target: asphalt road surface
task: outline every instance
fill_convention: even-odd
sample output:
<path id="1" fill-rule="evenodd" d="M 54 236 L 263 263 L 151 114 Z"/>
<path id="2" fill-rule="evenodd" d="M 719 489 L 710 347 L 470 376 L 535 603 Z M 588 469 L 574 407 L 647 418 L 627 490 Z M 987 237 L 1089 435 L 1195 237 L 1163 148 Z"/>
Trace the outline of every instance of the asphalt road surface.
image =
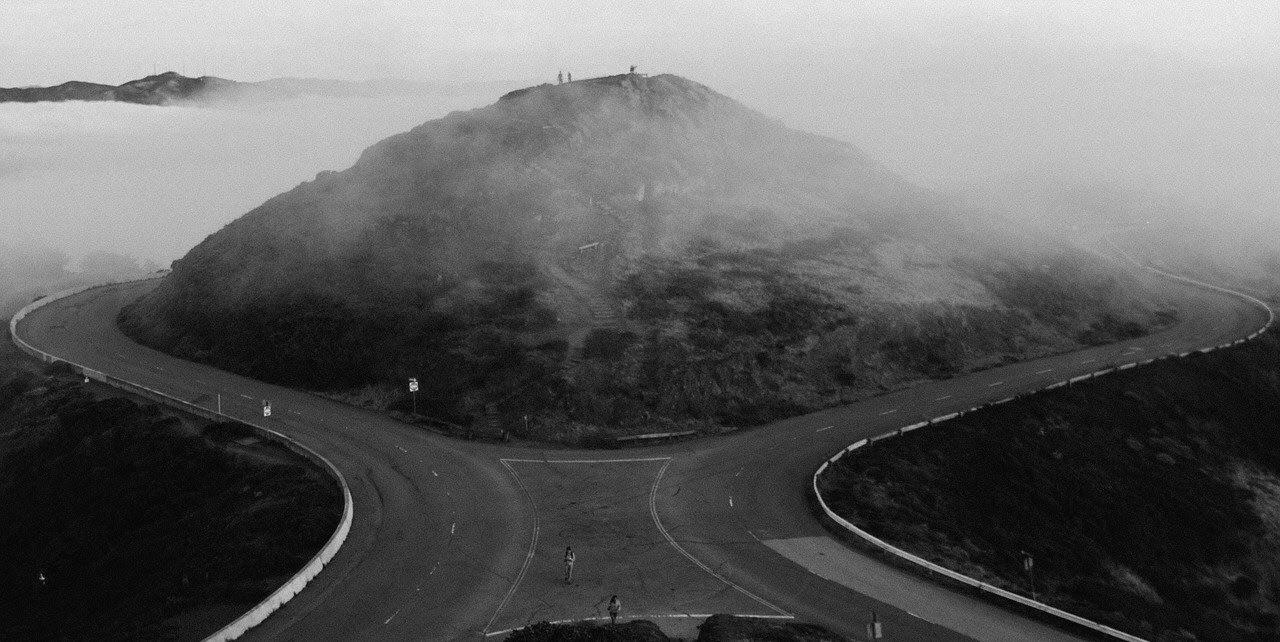
<path id="1" fill-rule="evenodd" d="M 1265 322 L 1265 313 L 1232 297 L 1148 277 L 1153 286 L 1180 300 L 1181 322 L 1171 329 L 1142 338 L 915 386 L 854 404 L 723 436 L 660 446 L 603 451 L 516 447 L 455 440 L 324 399 L 170 357 L 130 342 L 113 323 L 118 309 L 155 285 L 151 281 L 104 287 L 47 305 L 20 323 L 20 336 L 48 353 L 204 406 L 245 418 L 260 418 L 264 398 L 274 405 L 268 425 L 324 455 L 339 468 L 351 487 L 356 515 L 350 536 L 338 555 L 305 590 L 245 638 L 281 640 L 498 640 L 511 629 L 538 621 L 605 618 L 609 595 L 621 596 L 624 619 L 645 617 L 677 635 L 693 637 L 693 627 L 708 613 L 731 613 L 816 622 L 857 639 L 875 610 L 889 640 L 1073 640 L 1078 638 L 874 560 L 834 541 L 810 511 L 804 496 L 814 470 L 835 451 L 863 437 L 1026 391 L 1108 366 L 1222 343 L 1250 334 Z M 564 582 L 563 547 L 573 546 L 577 554 L 573 582 Z"/>

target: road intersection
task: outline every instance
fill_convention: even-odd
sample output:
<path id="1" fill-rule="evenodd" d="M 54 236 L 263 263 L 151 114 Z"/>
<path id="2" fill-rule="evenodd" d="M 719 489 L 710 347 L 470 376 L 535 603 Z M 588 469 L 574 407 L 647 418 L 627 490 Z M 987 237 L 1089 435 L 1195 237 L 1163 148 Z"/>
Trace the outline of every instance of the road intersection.
<path id="1" fill-rule="evenodd" d="M 921 420 L 1041 388 L 1045 385 L 1114 364 L 1186 351 L 1247 336 L 1265 322 L 1265 314 L 1233 297 L 1151 278 L 1149 285 L 1180 301 L 1181 321 L 1174 327 L 1142 338 L 921 384 L 853 404 L 718 437 L 622 450 L 588 451 L 459 441 L 403 424 L 381 415 L 170 357 L 131 342 L 113 325 L 117 310 L 155 285 L 153 281 L 102 287 L 52 303 L 30 314 L 18 327 L 23 339 L 53 355 L 174 396 L 237 417 L 261 419 L 261 399 L 272 399 L 274 411 L 267 424 L 329 458 L 350 484 L 356 513 L 350 536 L 336 557 L 303 592 L 247 635 L 246 639 L 482 640 L 536 621 L 602 618 L 610 594 L 623 596 L 626 618 L 643 617 L 686 637 L 706 613 L 733 613 L 809 621 L 858 637 L 873 610 L 884 624 L 887 640 L 1073 640 L 1077 638 L 867 557 L 833 540 L 811 511 L 805 495 L 813 471 L 832 453 L 857 440 Z M 560 555 L 568 544 L 578 552 L 574 583 L 564 584 Z"/>

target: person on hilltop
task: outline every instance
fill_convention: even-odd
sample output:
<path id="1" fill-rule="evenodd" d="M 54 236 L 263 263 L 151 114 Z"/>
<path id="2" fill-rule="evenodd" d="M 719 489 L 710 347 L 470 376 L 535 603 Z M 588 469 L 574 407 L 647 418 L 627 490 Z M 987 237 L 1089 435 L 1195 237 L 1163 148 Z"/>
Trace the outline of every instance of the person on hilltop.
<path id="1" fill-rule="evenodd" d="M 566 547 L 564 556 L 565 572 L 565 584 L 571 584 L 572 580 L 574 565 L 576 560 L 576 556 L 571 547 Z"/>
<path id="2" fill-rule="evenodd" d="M 557 84 L 563 84 L 564 80 L 564 76 L 563 71 L 558 71 L 557 78 Z"/>
<path id="3" fill-rule="evenodd" d="M 620 613 L 621 607 L 621 603 L 617 595 L 613 595 L 608 603 L 607 610 L 611 619 L 611 624 L 616 624 L 618 616 Z"/>

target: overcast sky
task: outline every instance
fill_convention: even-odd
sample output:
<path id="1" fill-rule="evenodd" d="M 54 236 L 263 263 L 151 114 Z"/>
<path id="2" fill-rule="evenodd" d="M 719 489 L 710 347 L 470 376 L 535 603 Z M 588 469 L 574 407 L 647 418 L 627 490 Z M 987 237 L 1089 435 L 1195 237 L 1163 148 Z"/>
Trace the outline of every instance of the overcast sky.
<path id="1" fill-rule="evenodd" d="M 49 85 L 73 79 L 119 84 L 159 69 L 251 80 L 288 76 L 356 79 L 390 77 L 438 81 L 512 80 L 524 83 L 551 81 L 560 68 L 582 77 L 623 72 L 633 63 L 644 73 L 672 72 L 696 80 L 789 124 L 853 142 L 909 179 L 930 187 L 966 184 L 1043 166 L 1079 168 L 1082 173 L 1133 180 L 1190 196 L 1228 200 L 1235 209 L 1263 212 L 1280 205 L 1273 185 L 1280 170 L 1280 5 L 1273 1 L 1051 1 L 833 2 L 675 1 L 615 3 L 470 1 L 460 2 L 313 0 L 4 0 L 0 28 L 0 86 Z M 0 148 L 0 166 L 20 164 Z M 307 178 L 317 168 L 307 165 L 291 181 Z M 497 96 L 476 96 L 474 106 L 492 102 Z M 441 114 L 421 109 L 423 119 Z M 345 159 L 359 149 L 331 156 Z"/>

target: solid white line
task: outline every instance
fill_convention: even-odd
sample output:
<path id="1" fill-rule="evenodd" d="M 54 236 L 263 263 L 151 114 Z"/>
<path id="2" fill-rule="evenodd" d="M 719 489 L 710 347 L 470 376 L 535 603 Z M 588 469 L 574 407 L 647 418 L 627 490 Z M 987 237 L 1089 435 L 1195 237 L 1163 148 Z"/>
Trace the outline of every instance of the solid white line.
<path id="1" fill-rule="evenodd" d="M 891 409 L 880 413 L 878 414 L 882 416 L 890 414 L 898 412 L 897 411 L 897 409 Z"/>
<path id="2" fill-rule="evenodd" d="M 672 461 L 669 457 L 667 461 L 659 470 L 651 489 L 649 501 L 651 517 L 660 532 L 670 545 L 700 568 L 722 582 L 780 614 L 784 616 L 791 616 L 787 612 L 720 575 L 689 553 L 675 541 L 660 520 L 656 507 L 656 495 L 664 473 Z"/>
<path id="3" fill-rule="evenodd" d="M 551 463 L 574 464 L 615 463 L 649 462 L 670 460 L 670 457 L 655 457 L 651 458 L 611 459 L 585 460 L 561 460 L 539 459 L 524 459 L 504 458 L 500 459 L 501 462 L 522 463 Z"/>
<path id="4" fill-rule="evenodd" d="M 815 432 L 822 432 L 830 429 L 834 427 L 835 426 L 827 426 L 816 430 Z"/>
<path id="5" fill-rule="evenodd" d="M 537 507 L 532 495 L 519 476 L 515 469 L 504 460 L 499 460 L 512 474 L 534 508 L 533 514 L 534 524 L 531 541 L 524 563 L 514 579 L 510 588 L 482 631 L 487 632 L 490 627 L 514 594 L 527 571 L 534 557 L 539 535 L 539 524 Z"/>

